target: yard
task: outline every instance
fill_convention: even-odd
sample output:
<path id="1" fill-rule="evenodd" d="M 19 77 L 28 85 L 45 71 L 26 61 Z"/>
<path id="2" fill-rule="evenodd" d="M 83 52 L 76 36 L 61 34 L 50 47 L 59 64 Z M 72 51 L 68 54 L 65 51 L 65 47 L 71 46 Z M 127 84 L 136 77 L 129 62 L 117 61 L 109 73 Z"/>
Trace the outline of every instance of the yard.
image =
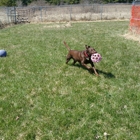
<path id="1" fill-rule="evenodd" d="M 23 24 L 10 27 L 0 30 L 0 49 L 5 49 L 9 55 L 4 58 L 0 58 L 0 138 L 2 140 L 97 140 L 136 140 L 140 139 L 140 65 L 140 59 L 139 55 L 140 49 L 140 45 L 138 41 L 128 40 L 122 36 L 128 32 L 129 21 L 107 21 L 103 22 L 86 22 L 72 23 L 71 26 L 66 26 L 65 23 L 37 24 Z M 97 50 L 102 56 L 102 61 L 95 64 L 100 76 L 98 77 L 90 73 L 84 68 L 77 63 L 74 67 L 71 60 L 69 64 L 65 64 L 65 58 L 67 54 L 67 49 L 63 44 L 63 40 L 67 42 L 71 49 L 84 50 L 86 44 L 91 46 Z"/>

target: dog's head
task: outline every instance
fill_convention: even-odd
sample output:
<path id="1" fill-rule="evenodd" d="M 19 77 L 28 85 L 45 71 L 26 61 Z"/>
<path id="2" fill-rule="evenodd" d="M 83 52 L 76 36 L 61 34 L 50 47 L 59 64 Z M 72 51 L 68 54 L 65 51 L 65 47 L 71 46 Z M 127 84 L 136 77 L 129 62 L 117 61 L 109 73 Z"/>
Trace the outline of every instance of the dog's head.
<path id="1" fill-rule="evenodd" d="M 86 52 L 89 57 L 93 54 L 97 53 L 97 51 L 93 48 L 89 46 L 85 45 L 86 49 Z"/>

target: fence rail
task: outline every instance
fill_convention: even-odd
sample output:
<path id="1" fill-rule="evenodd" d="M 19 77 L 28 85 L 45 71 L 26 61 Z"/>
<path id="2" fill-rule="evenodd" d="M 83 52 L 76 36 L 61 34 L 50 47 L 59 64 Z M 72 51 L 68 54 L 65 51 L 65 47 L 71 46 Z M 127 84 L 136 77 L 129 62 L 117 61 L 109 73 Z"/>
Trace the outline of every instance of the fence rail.
<path id="1" fill-rule="evenodd" d="M 0 7 L 0 24 L 16 23 L 25 22 L 42 22 L 61 21 L 70 21 L 89 20 L 87 21 L 102 20 L 121 19 L 129 19 L 131 15 L 131 4 L 88 4 L 84 5 L 63 5 L 57 6 L 31 7 Z"/>

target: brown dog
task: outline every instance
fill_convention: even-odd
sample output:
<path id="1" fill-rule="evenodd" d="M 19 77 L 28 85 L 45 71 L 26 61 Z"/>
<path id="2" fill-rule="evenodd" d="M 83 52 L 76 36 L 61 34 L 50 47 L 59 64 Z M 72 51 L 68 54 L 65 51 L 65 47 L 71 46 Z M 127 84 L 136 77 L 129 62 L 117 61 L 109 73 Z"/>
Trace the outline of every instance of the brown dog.
<path id="1" fill-rule="evenodd" d="M 91 60 L 91 55 L 95 53 L 97 53 L 96 50 L 89 46 L 85 45 L 86 49 L 87 50 L 79 51 L 75 50 L 71 50 L 70 48 L 66 43 L 65 41 L 64 44 L 67 48 L 69 52 L 68 53 L 66 59 L 66 65 L 70 60 L 71 59 L 75 60 L 73 61 L 73 65 L 74 64 L 78 61 L 81 65 L 85 67 L 89 70 L 94 70 L 94 72 L 98 77 L 98 74 L 96 70 L 92 61 Z M 92 67 L 90 67 L 86 64 L 90 63 Z"/>

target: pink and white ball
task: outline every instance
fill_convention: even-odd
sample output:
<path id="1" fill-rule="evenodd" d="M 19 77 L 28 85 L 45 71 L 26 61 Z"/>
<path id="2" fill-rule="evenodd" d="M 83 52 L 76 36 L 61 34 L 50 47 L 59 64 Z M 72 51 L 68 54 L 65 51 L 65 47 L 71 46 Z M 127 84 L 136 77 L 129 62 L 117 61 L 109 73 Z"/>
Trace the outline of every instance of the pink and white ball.
<path id="1" fill-rule="evenodd" d="M 93 54 L 91 56 L 91 60 L 96 63 L 101 61 L 102 58 L 100 54 L 98 53 Z"/>

